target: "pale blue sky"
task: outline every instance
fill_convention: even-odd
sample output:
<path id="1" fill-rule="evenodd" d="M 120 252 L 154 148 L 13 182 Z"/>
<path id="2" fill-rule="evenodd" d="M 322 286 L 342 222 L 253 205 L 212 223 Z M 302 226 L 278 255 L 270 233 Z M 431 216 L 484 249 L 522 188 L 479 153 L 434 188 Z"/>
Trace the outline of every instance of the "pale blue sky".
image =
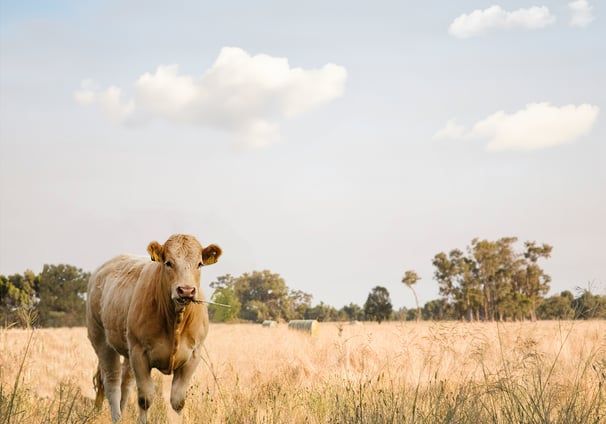
<path id="1" fill-rule="evenodd" d="M 396 307 L 415 305 L 410 291 L 399 282 L 408 268 L 420 273 L 419 296 L 423 303 L 438 296 L 431 260 L 437 252 L 466 247 L 474 237 L 493 239 L 509 236 L 553 244 L 554 252 L 543 268 L 553 277 L 552 293 L 594 282 L 594 289 L 606 294 L 606 255 L 602 246 L 606 233 L 606 83 L 606 30 L 603 4 L 594 0 L 577 6 L 591 8 L 581 25 L 571 25 L 570 1 L 511 1 L 499 3 L 478 1 L 431 1 L 418 8 L 414 2 L 284 1 L 179 2 L 129 1 L 0 1 L 0 274 L 41 270 L 43 263 L 70 263 L 90 271 L 116 253 L 144 253 L 148 242 L 179 232 L 195 234 L 203 244 L 214 242 L 225 248 L 222 260 L 202 273 L 205 286 L 216 276 L 268 269 L 284 277 L 289 287 L 313 293 L 314 300 L 340 307 L 352 301 L 361 305 L 376 284 L 387 286 Z M 161 77 L 160 66 L 179 65 L 175 75 Z M 110 86 L 120 90 L 120 101 L 109 104 Z M 238 75 L 239 86 L 226 84 L 228 71 Z M 288 60 L 287 74 L 279 74 L 280 58 Z M 457 18 L 469 35 L 452 26 Z M 490 149 L 499 138 L 505 146 Z M 145 74 L 153 84 L 142 87 Z M 177 84 L 193 80 L 190 89 Z"/>

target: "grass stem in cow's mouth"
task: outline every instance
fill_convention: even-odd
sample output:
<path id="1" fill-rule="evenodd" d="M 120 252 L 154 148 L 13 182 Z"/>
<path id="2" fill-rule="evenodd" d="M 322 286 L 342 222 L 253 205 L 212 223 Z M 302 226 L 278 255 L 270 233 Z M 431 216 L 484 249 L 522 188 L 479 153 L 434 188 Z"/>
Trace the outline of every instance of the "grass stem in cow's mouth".
<path id="1" fill-rule="evenodd" d="M 192 302 L 198 304 L 207 304 L 224 307 L 227 308 L 231 308 L 231 305 L 223 304 L 204 300 L 200 300 L 192 298 L 174 298 L 174 300 L 177 304 L 182 305 L 187 305 Z"/>
<path id="2" fill-rule="evenodd" d="M 212 305 L 219 306 L 227 308 L 231 308 L 232 306 L 230 305 L 219 303 L 203 300 L 195 300 L 196 303 L 204 303 Z"/>

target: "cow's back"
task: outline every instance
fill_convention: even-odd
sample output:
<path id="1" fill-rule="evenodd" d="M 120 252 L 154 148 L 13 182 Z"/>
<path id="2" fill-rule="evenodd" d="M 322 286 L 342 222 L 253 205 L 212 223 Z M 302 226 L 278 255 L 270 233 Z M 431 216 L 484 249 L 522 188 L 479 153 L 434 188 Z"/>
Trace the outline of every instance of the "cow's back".
<path id="1" fill-rule="evenodd" d="M 128 347 L 126 337 L 126 323 L 129 307 L 140 275 L 144 267 L 151 262 L 149 258 L 126 255 L 120 255 L 108 261 L 102 265 L 91 275 L 88 286 L 87 319 L 88 335 L 92 342 L 104 342 L 108 344 L 122 355 L 128 355 Z"/>

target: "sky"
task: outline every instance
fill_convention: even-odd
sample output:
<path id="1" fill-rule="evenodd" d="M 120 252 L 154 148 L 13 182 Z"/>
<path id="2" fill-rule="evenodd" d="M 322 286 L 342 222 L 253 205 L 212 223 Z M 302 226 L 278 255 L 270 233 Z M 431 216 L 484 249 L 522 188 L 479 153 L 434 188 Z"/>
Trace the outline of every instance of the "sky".
<path id="1" fill-rule="evenodd" d="M 289 288 L 312 293 L 314 305 L 321 301 L 338 308 L 352 302 L 362 305 L 373 286 L 388 288 L 394 307 L 414 307 L 414 296 L 401 282 L 405 270 L 415 270 L 421 278 L 416 287 L 421 304 L 439 296 L 431 259 L 439 252 L 466 248 L 474 238 L 494 240 L 508 236 L 530 241 L 553 245 L 552 257 L 541 264 L 552 279 L 550 295 L 579 287 L 606 294 L 606 13 L 603 1 L 427 1 L 420 7 L 413 1 L 187 1 L 60 1 L 0 0 L 0 274 L 40 272 L 44 264 L 68 263 L 90 271 L 120 252 L 145 255 L 149 241 L 164 241 L 173 233 L 194 234 L 203 245 L 217 243 L 225 252 L 217 264 L 203 269 L 203 290 L 210 296 L 208 284 L 219 276 L 267 269 L 282 276 Z"/>

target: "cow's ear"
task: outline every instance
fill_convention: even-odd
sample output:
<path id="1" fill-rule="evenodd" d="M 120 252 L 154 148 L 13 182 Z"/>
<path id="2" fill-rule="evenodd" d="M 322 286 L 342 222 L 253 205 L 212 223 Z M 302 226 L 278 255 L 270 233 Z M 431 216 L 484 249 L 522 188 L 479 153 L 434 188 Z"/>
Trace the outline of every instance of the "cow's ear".
<path id="1" fill-rule="evenodd" d="M 154 241 L 148 244 L 147 250 L 151 257 L 151 260 L 160 262 L 163 261 L 163 246 L 158 243 L 157 241 Z"/>
<path id="2" fill-rule="evenodd" d="M 213 264 L 217 262 L 219 257 L 222 253 L 221 248 L 216 245 L 212 244 L 203 249 L 202 254 L 203 265 L 208 265 Z"/>

